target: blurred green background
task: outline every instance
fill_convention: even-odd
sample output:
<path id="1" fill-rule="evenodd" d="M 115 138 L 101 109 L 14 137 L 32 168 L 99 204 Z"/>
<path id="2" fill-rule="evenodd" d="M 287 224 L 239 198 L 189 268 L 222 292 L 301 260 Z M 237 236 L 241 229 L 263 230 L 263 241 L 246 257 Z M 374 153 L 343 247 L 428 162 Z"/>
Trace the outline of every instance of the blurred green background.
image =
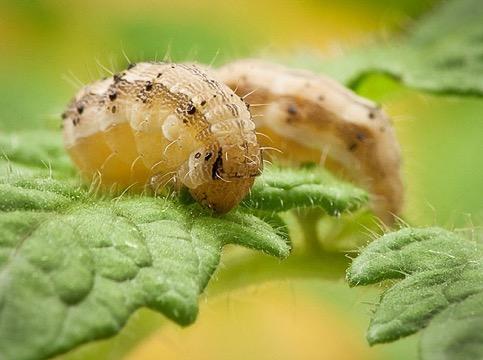
<path id="1" fill-rule="evenodd" d="M 288 56 L 309 49 L 327 57 L 343 56 L 353 47 L 375 42 L 386 42 L 402 33 L 422 14 L 436 4 L 436 0 L 242 1 L 222 1 L 88 0 L 84 1 L 38 0 L 0 0 L 0 132 L 37 128 L 60 129 L 59 115 L 80 84 L 89 82 L 125 66 L 128 61 L 163 59 L 167 54 L 175 61 L 194 60 L 215 65 L 240 57 L 273 55 Z M 181 330 L 174 325 L 167 325 L 143 342 L 135 344 L 130 354 L 130 359 L 236 359 L 240 358 L 289 359 L 295 356 L 300 359 L 413 359 L 416 355 L 416 339 L 412 337 L 399 343 L 370 349 L 363 339 L 371 306 L 365 303 L 377 301 L 377 290 L 349 290 L 344 283 L 301 281 L 276 284 L 210 300 L 201 306 L 201 317 L 192 328 Z M 389 78 L 379 75 L 370 77 L 357 89 L 361 94 L 381 102 L 394 119 L 404 156 L 404 177 L 407 187 L 405 219 L 415 225 L 440 225 L 450 228 L 482 225 L 483 159 L 483 100 L 479 98 L 462 98 L 432 95 L 405 88 Z M 96 351 L 96 345 L 88 345 L 86 351 L 70 355 L 79 358 L 118 358 L 122 340 L 104 343 L 103 351 Z M 140 321 L 157 322 L 160 316 L 148 311 L 133 318 L 138 327 L 128 327 L 119 339 L 129 338 L 129 332 L 140 327 Z"/>

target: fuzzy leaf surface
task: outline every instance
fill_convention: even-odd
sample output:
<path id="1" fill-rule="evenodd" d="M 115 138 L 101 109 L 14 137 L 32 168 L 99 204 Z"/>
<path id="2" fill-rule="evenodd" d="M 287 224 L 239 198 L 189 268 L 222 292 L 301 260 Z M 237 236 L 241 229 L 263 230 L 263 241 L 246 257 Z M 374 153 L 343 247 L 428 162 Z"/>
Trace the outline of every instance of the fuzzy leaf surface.
<path id="1" fill-rule="evenodd" d="M 28 178 L 11 176 L 0 179 L 0 359 L 24 359 L 45 358 L 67 350 L 79 344 L 112 335 L 119 331 L 133 312 L 143 306 L 157 310 L 183 326 L 195 321 L 198 309 L 197 300 L 218 265 L 223 244 L 232 243 L 259 250 L 281 258 L 287 257 L 290 249 L 287 240 L 266 223 L 253 215 L 236 212 L 217 218 L 195 205 L 182 206 L 169 199 L 133 196 L 116 199 L 92 199 L 84 190 L 64 181 L 42 178 Z"/>
<path id="2" fill-rule="evenodd" d="M 347 278 L 351 286 L 372 284 L 387 280 L 399 280 L 383 293 L 372 317 L 367 336 L 369 343 L 374 344 L 394 341 L 423 329 L 420 345 L 420 351 L 423 360 L 475 359 L 483 357 L 482 317 L 483 313 L 483 248 L 481 243 L 468 240 L 459 235 L 440 228 L 415 229 L 407 228 L 383 236 L 366 247 L 353 262 L 347 273 Z"/>
<path id="3" fill-rule="evenodd" d="M 368 202 L 368 196 L 366 192 L 354 186 L 336 179 L 324 169 L 320 167 L 283 168 L 272 166 L 266 168 L 263 173 L 256 181 L 249 196 L 244 200 L 244 205 L 250 208 L 259 210 L 280 212 L 296 208 L 321 208 L 331 215 L 339 215 L 340 213 L 357 210 Z"/>
<path id="4" fill-rule="evenodd" d="M 115 198 L 108 194 L 92 195 L 80 182 L 63 148 L 59 134 L 50 132 L 1 134 L 0 145 L 2 155 L 0 183 L 0 359 L 41 359 L 67 351 L 80 344 L 116 334 L 124 325 L 132 313 L 143 306 L 151 308 L 184 326 L 195 321 L 198 309 L 197 300 L 219 264 L 222 247 L 226 244 L 238 244 L 281 258 L 288 257 L 290 246 L 283 226 L 275 213 L 297 207 L 322 207 L 332 214 L 355 209 L 364 204 L 368 196 L 362 191 L 337 181 L 323 171 L 311 172 L 305 169 L 271 169 L 259 178 L 245 206 L 224 216 L 216 216 L 194 204 L 182 204 L 175 199 L 133 195 L 125 195 Z M 283 207 L 275 200 L 276 196 L 283 201 Z"/>

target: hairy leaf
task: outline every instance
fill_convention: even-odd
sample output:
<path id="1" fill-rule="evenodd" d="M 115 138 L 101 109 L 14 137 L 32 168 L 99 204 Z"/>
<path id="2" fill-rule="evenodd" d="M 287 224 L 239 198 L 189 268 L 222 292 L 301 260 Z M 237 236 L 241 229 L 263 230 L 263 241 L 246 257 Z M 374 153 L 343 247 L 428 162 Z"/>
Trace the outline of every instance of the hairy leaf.
<path id="1" fill-rule="evenodd" d="M 483 95 L 483 27 L 483 7 L 480 0 L 453 0 L 443 2 L 416 23 L 406 35 L 382 45 L 369 46 L 350 52 L 345 56 L 330 60 L 325 60 L 309 55 L 304 54 L 290 61 L 296 65 L 301 65 L 326 73 L 355 88 L 365 77 L 374 73 L 385 73 L 398 79 L 408 86 L 437 93 Z"/>
<path id="2" fill-rule="evenodd" d="M 246 207 L 268 211 L 285 211 L 294 208 L 321 208 L 331 215 L 337 215 L 341 213 L 358 209 L 368 201 L 368 195 L 363 190 L 335 179 L 324 169 L 320 167 L 281 168 L 273 166 L 265 169 L 263 173 L 257 180 L 250 194 L 244 202 Z"/>
<path id="3" fill-rule="evenodd" d="M 365 248 L 348 270 L 347 279 L 352 286 L 371 284 L 392 279 L 402 279 L 384 292 L 372 318 L 367 335 L 368 341 L 372 344 L 393 341 L 424 329 L 421 341 L 421 353 L 424 360 L 459 359 L 474 359 L 483 357 L 482 317 L 483 313 L 483 248 L 481 243 L 467 240 L 456 234 L 439 228 L 417 229 L 406 228 L 396 232 L 385 235 Z"/>
<path id="4" fill-rule="evenodd" d="M 181 324 L 188 324 L 194 321 L 197 313 L 197 299 L 218 265 L 222 246 L 228 243 L 234 243 L 263 251 L 282 258 L 288 256 L 289 244 L 273 228 L 255 216 L 238 212 L 216 218 L 196 205 L 181 206 L 167 199 L 143 197 L 127 197 L 119 199 L 93 200 L 82 190 L 66 182 L 49 179 L 21 179 L 11 176 L 0 181 L 0 298 L 0 358 L 13 359 L 44 358 L 69 349 L 77 344 L 111 335 L 120 330 L 132 312 L 143 305 L 155 309 Z"/>
<path id="5" fill-rule="evenodd" d="M 73 167 L 63 146 L 61 137 L 59 132 L 47 131 L 40 131 L 36 131 L 0 134 L 0 175 L 8 174 L 14 171 L 18 173 L 28 174 L 32 174 L 54 170 L 58 174 L 73 175 Z"/>
<path id="6" fill-rule="evenodd" d="M 129 195 L 113 198 L 106 194 L 101 198 L 92 196 L 79 182 L 62 146 L 59 134 L 48 132 L 0 135 L 0 147 L 3 157 L 0 187 L 0 358 L 17 359 L 45 358 L 66 351 L 79 344 L 113 335 L 120 330 L 132 313 L 140 307 L 152 308 L 183 325 L 193 322 L 197 313 L 197 300 L 218 265 L 223 245 L 231 243 L 253 248 L 281 258 L 286 257 L 290 248 L 285 230 L 276 213 L 296 207 L 321 207 L 331 214 L 357 209 L 367 201 L 367 194 L 353 187 L 338 182 L 323 170 L 293 169 L 270 169 L 260 177 L 244 207 L 225 216 L 214 216 L 194 203 L 182 204 L 175 199 Z"/>

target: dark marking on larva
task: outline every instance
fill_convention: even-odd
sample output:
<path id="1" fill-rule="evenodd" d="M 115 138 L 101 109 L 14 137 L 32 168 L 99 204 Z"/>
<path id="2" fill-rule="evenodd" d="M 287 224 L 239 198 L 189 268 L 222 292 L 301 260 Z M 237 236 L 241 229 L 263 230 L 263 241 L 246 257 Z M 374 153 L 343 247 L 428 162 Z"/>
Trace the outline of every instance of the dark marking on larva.
<path id="1" fill-rule="evenodd" d="M 159 78 L 162 76 L 162 73 L 158 73 L 156 77 Z"/>
<path id="2" fill-rule="evenodd" d="M 358 133 L 357 132 L 356 137 L 358 141 L 363 141 L 365 139 L 365 135 L 362 133 Z"/>
<path id="3" fill-rule="evenodd" d="M 218 151 L 218 153 L 215 162 L 213 163 L 212 170 L 212 179 L 216 181 L 217 177 L 219 170 L 221 170 L 223 166 L 222 150 L 221 147 Z"/>
<path id="4" fill-rule="evenodd" d="M 209 88 L 217 92 L 217 93 L 220 92 L 220 87 L 217 81 L 212 80 L 205 76 L 203 76 L 203 82 L 207 84 Z M 221 95 L 226 98 L 222 93 Z"/>
<path id="5" fill-rule="evenodd" d="M 355 143 L 351 143 L 348 148 L 350 152 L 351 151 L 352 152 L 356 150 L 357 146 L 357 144 Z"/>
<path id="6" fill-rule="evenodd" d="M 200 70 L 195 67 L 191 67 L 184 64 L 180 64 L 180 66 L 192 73 L 196 75 L 199 75 L 205 82 L 207 78 L 207 77 L 205 73 L 201 72 Z"/>
<path id="7" fill-rule="evenodd" d="M 199 152 L 197 152 L 194 157 L 196 158 L 194 159 L 199 159 L 201 157 L 201 153 Z"/>
<path id="8" fill-rule="evenodd" d="M 230 178 L 243 178 L 244 176 L 244 175 L 237 173 L 233 173 L 235 174 L 230 174 Z"/>
<path id="9" fill-rule="evenodd" d="M 64 111 L 61 115 L 61 117 L 64 121 L 68 116 L 66 112 L 65 112 Z"/>
<path id="10" fill-rule="evenodd" d="M 213 89 L 215 89 L 215 90 L 219 88 L 217 82 L 214 80 L 210 79 L 206 79 L 205 81 L 208 85 L 209 86 Z"/>
<path id="11" fill-rule="evenodd" d="M 72 119 L 72 122 L 74 126 L 77 126 L 80 122 L 80 118 L 78 117 L 76 117 Z"/>
<path id="12" fill-rule="evenodd" d="M 122 77 L 123 76 L 119 74 L 115 74 L 114 73 L 113 78 L 114 83 L 117 83 L 121 81 Z"/>
<path id="13" fill-rule="evenodd" d="M 111 109 L 112 113 L 116 113 L 117 108 L 116 108 L 115 104 L 114 107 L 113 105 Z"/>
<path id="14" fill-rule="evenodd" d="M 200 104 L 202 106 L 206 105 L 206 100 L 202 100 Z"/>
<path id="15" fill-rule="evenodd" d="M 153 87 L 153 83 L 150 81 L 149 80 L 146 84 L 145 89 L 147 91 L 151 91 Z"/>
<path id="16" fill-rule="evenodd" d="M 116 100 L 117 96 L 117 93 L 115 92 L 111 92 L 113 93 L 109 93 L 109 95 L 108 95 L 110 100 L 112 101 Z"/>
<path id="17" fill-rule="evenodd" d="M 81 105 L 77 105 L 77 109 L 76 107 L 78 113 L 81 114 L 82 114 L 84 110 L 84 106 L 80 104 Z"/>
<path id="18" fill-rule="evenodd" d="M 136 63 L 130 63 L 127 67 L 128 71 L 129 70 L 135 67 L 136 65 Z"/>
<path id="19" fill-rule="evenodd" d="M 188 104 L 187 111 L 186 109 L 187 114 L 191 115 L 195 114 L 196 110 L 196 108 L 193 104 L 189 103 L 191 104 Z"/>
<path id="20" fill-rule="evenodd" d="M 375 119 L 376 116 L 374 112 L 373 111 L 369 111 L 368 116 L 368 118 L 372 120 Z"/>
<path id="21" fill-rule="evenodd" d="M 293 115 L 297 115 L 298 112 L 297 108 L 294 104 L 290 104 L 287 109 L 288 114 Z"/>
<path id="22" fill-rule="evenodd" d="M 212 155 L 211 151 L 210 153 L 209 151 L 205 156 L 205 161 L 209 161 L 207 160 L 211 159 Z"/>
<path id="23" fill-rule="evenodd" d="M 239 114 L 238 110 L 236 106 L 232 104 L 226 104 L 226 107 L 230 110 L 231 114 L 235 117 L 237 117 Z"/>

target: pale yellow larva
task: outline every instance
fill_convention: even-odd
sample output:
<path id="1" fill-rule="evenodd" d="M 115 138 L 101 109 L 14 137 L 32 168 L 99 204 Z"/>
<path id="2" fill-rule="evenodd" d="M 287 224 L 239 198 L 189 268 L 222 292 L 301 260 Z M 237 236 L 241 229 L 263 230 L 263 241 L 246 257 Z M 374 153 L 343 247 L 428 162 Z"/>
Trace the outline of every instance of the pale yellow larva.
<path id="1" fill-rule="evenodd" d="M 267 135 L 271 140 L 260 137 L 261 144 L 278 148 L 283 152 L 279 160 L 324 162 L 331 167 L 344 173 L 366 188 L 373 194 L 372 200 L 374 211 L 389 224 L 401 210 L 403 198 L 403 188 L 400 172 L 401 157 L 399 146 L 391 122 L 384 112 L 374 103 L 355 94 L 332 79 L 306 71 L 289 69 L 283 66 L 257 60 L 242 60 L 226 65 L 217 70 L 216 77 L 240 94 L 254 93 L 247 97 L 248 103 L 264 105 L 251 108 L 258 131 Z"/>
<path id="2" fill-rule="evenodd" d="M 261 172 L 262 160 L 253 122 L 246 103 L 228 87 L 208 75 L 196 65 L 152 62 L 134 64 L 126 70 L 109 78 L 86 86 L 78 92 L 63 115 L 64 143 L 70 155 L 87 180 L 99 175 L 103 185 L 116 185 L 125 188 L 137 185 L 141 187 L 153 179 L 162 185 L 173 175 L 177 183 L 187 187 L 196 200 L 220 213 L 228 212 L 247 194 L 256 176 Z"/>

